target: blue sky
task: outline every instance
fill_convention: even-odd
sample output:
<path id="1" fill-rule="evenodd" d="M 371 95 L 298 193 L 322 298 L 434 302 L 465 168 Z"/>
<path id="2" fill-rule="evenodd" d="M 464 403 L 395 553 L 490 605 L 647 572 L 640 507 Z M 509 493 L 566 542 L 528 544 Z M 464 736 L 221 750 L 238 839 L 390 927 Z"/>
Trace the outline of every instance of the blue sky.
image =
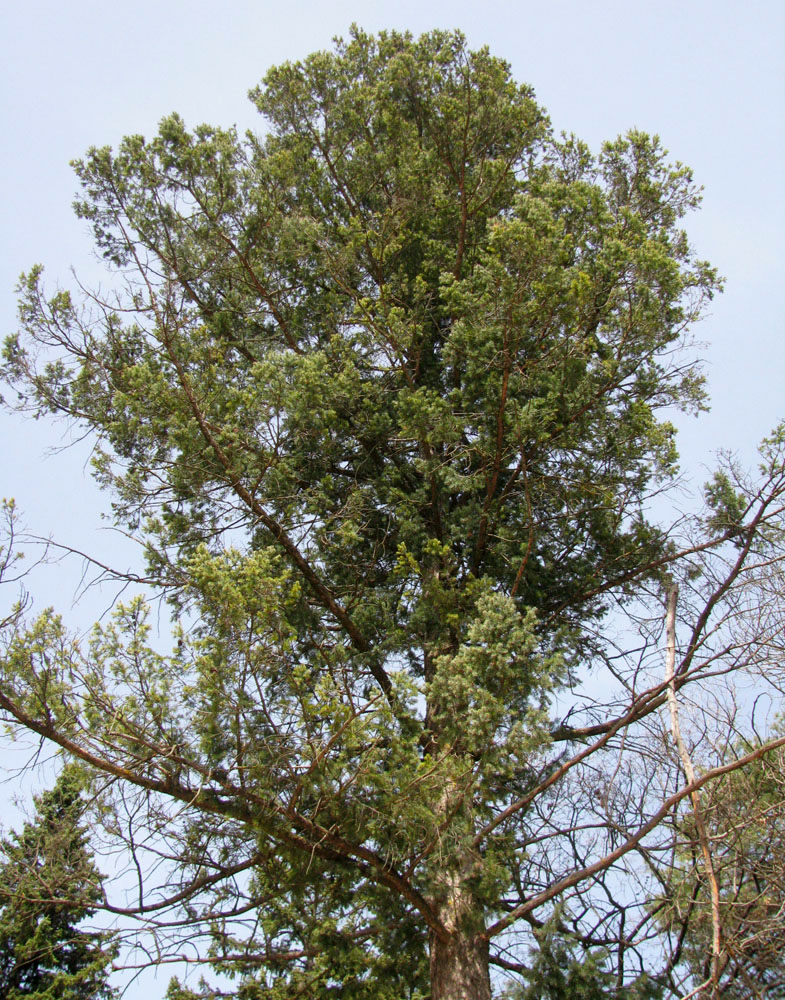
<path id="1" fill-rule="evenodd" d="M 688 0 L 635 3 L 552 0 L 548 3 L 387 0 L 334 2 L 247 0 L 138 0 L 132 6 L 75 0 L 68 4 L 30 0 L 26 5 L 6 4 L 0 18 L 2 95 L 0 241 L 0 325 L 4 336 L 15 328 L 15 280 L 36 261 L 45 264 L 49 282 L 69 284 L 71 264 L 89 285 L 102 279 L 84 226 L 69 208 L 77 185 L 68 163 L 91 145 L 114 144 L 127 133 L 152 134 L 160 118 L 176 109 L 191 126 L 201 121 L 256 129 L 262 124 L 245 95 L 271 65 L 326 47 L 355 21 L 367 30 L 461 28 L 474 48 L 484 44 L 510 62 L 516 79 L 532 84 L 557 130 L 573 131 L 597 150 L 601 142 L 633 126 L 659 134 L 674 157 L 690 165 L 705 190 L 704 208 L 686 224 L 696 249 L 727 277 L 726 291 L 694 334 L 703 342 L 713 410 L 699 419 L 680 419 L 684 471 L 699 485 L 716 449 L 729 448 L 747 464 L 754 463 L 756 444 L 785 414 L 785 6 L 778 0 Z M 31 530 L 127 560 L 129 551 L 99 527 L 105 500 L 96 494 L 86 470 L 89 441 L 50 455 L 46 450 L 71 440 L 64 427 L 0 414 L 0 495 L 15 496 Z M 68 611 L 73 590 L 72 576 L 52 574 L 41 582 L 41 604 L 56 601 Z M 104 609 L 95 591 L 75 614 L 84 623 Z"/>

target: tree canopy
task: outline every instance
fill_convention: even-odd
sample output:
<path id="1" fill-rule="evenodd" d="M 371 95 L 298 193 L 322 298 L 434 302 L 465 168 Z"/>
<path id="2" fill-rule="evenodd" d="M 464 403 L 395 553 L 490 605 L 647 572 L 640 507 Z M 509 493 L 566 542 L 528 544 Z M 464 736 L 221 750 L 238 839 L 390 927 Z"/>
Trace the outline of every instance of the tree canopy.
<path id="1" fill-rule="evenodd" d="M 118 907 L 177 948 L 241 978 L 243 996 L 491 998 L 491 967 L 525 979 L 534 932 L 553 920 L 591 955 L 602 947 L 612 993 L 641 987 L 659 948 L 656 895 L 671 892 L 667 860 L 689 793 L 738 760 L 709 760 L 698 779 L 686 781 L 658 714 L 668 692 L 694 691 L 698 710 L 707 677 L 778 662 L 776 566 L 783 473 L 781 431 L 765 445 L 760 479 L 747 484 L 731 467 L 712 481 L 703 518 L 665 529 L 651 510 L 678 472 L 672 414 L 704 406 L 703 381 L 688 337 L 720 283 L 680 227 L 701 198 L 688 167 L 670 161 L 658 139 L 634 130 L 593 154 L 575 137 L 556 137 L 530 88 L 513 82 L 507 65 L 453 33 L 367 35 L 358 29 L 332 50 L 272 69 L 251 96 L 267 123 L 262 137 L 165 118 L 157 136 L 92 150 L 75 167 L 83 192 L 76 206 L 115 278 L 113 295 L 46 294 L 39 267 L 21 280 L 20 331 L 6 343 L 4 371 L 23 407 L 72 419 L 95 435 L 94 474 L 111 496 L 115 522 L 141 540 L 146 568 L 127 578 L 147 588 L 79 643 L 54 613 L 8 622 L 0 704 L 9 717 L 60 745 L 93 772 L 107 825 L 117 836 L 131 817 L 171 867 L 157 884 L 155 862 L 138 905 Z M 674 579 L 683 579 L 680 627 L 686 639 L 670 680 L 663 680 L 662 597 Z M 175 642 L 167 652 L 151 632 L 150 596 L 162 597 L 171 609 Z M 660 961 L 658 988 L 680 991 L 679 953 Z M 582 684 L 603 672 L 596 696 Z"/>

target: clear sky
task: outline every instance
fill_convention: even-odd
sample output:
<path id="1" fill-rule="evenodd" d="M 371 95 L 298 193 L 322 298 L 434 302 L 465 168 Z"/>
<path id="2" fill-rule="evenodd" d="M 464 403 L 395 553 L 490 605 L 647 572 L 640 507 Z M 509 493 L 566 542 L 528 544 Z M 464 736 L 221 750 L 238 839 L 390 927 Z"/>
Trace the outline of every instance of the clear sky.
<path id="1" fill-rule="evenodd" d="M 151 134 L 162 116 L 177 110 L 191 126 L 200 122 L 258 128 L 260 121 L 245 95 L 271 65 L 323 48 L 355 22 L 367 30 L 461 28 L 474 48 L 483 45 L 510 62 L 516 79 L 532 84 L 557 129 L 574 132 L 594 147 L 632 126 L 657 133 L 674 157 L 690 165 L 705 188 L 704 208 L 687 223 L 694 245 L 727 279 L 726 289 L 696 333 L 703 342 L 713 408 L 709 415 L 681 419 L 683 467 L 698 485 L 717 448 L 731 449 L 747 464 L 754 462 L 756 444 L 785 414 L 785 6 L 781 0 L 625 0 L 553 0 L 536 2 L 495 0 L 338 0 L 334 2 L 250 0 L 137 0 L 132 5 L 92 1 L 6 3 L 0 16 L 1 78 L 0 326 L 4 335 L 15 329 L 15 284 L 20 271 L 43 262 L 50 283 L 69 284 L 72 263 L 88 285 L 101 279 L 85 227 L 69 208 L 77 185 L 68 164 L 92 145 L 115 144 L 125 133 Z M 0 495 L 15 496 L 31 529 L 81 547 L 122 552 L 107 536 L 94 534 L 104 500 L 96 495 L 85 470 L 89 441 L 48 457 L 45 448 L 64 443 L 64 429 L 3 414 L 0 418 Z M 67 611 L 72 595 L 51 582 L 43 590 L 44 602 L 59 602 Z M 85 620 L 103 610 L 88 602 Z"/>

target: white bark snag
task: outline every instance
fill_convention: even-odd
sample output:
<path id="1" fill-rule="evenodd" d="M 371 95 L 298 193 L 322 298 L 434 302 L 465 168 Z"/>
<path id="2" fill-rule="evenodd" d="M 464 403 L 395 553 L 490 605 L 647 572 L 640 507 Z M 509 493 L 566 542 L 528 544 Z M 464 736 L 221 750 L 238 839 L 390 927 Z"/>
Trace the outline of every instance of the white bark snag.
<path id="1" fill-rule="evenodd" d="M 690 795 L 706 875 L 711 895 L 713 932 L 712 937 L 712 957 L 711 976 L 706 985 L 710 986 L 712 998 L 719 998 L 719 980 L 721 969 L 721 932 L 719 886 L 713 864 L 709 839 L 704 822 L 699 791 L 695 790 Z M 680 730 L 678 704 L 676 695 L 675 674 L 676 644 L 676 612 L 678 596 L 678 586 L 674 584 L 669 591 L 666 618 L 666 670 L 667 694 L 670 713 L 672 736 L 678 750 L 684 774 L 689 785 L 695 781 L 694 767 Z"/>

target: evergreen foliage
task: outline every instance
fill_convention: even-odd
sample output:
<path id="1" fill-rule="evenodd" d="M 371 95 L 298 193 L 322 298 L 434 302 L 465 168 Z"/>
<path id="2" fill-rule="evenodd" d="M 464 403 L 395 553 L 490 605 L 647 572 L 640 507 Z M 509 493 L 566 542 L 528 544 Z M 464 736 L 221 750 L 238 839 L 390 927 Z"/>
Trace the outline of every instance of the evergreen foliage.
<path id="1" fill-rule="evenodd" d="M 64 769 L 53 788 L 36 799 L 36 815 L 19 834 L 14 833 L 0 842 L 0 994 L 6 1000 L 107 1000 L 118 995 L 108 982 L 115 950 L 109 933 L 80 929 L 80 924 L 93 914 L 102 897 L 101 877 L 90 855 L 82 822 L 81 782 L 73 770 Z"/>
<path id="2" fill-rule="evenodd" d="M 605 955 L 599 950 L 590 951 L 568 935 L 560 933 L 552 922 L 537 933 L 537 947 L 533 955 L 530 968 L 525 975 L 526 985 L 511 992 L 509 1000 L 660 1000 L 663 991 L 644 973 L 636 981 L 620 984 L 618 978 L 607 965 Z"/>

